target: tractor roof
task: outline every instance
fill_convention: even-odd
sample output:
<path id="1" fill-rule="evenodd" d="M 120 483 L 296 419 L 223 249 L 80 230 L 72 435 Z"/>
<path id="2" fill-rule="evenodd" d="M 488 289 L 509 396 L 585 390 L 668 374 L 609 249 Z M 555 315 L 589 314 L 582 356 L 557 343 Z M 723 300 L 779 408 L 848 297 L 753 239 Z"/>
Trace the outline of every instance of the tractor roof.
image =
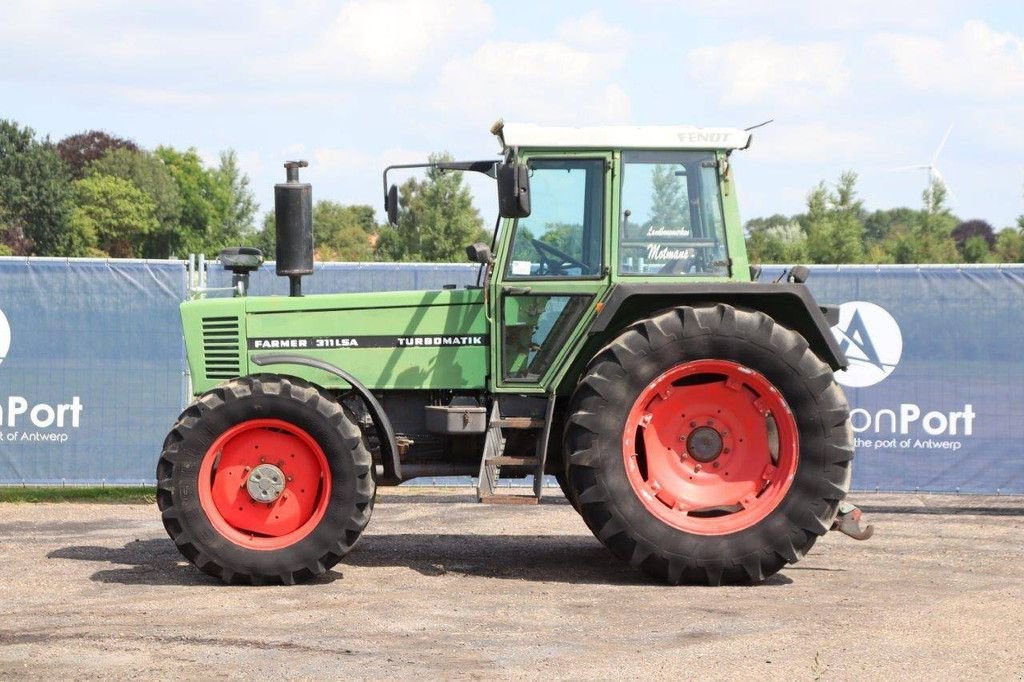
<path id="1" fill-rule="evenodd" d="M 681 125 L 677 126 L 620 126 L 574 127 L 546 126 L 498 121 L 490 130 L 498 137 L 503 150 L 514 147 L 527 148 L 562 149 L 743 149 L 750 145 L 751 133 L 742 129 L 718 127 L 708 128 Z"/>

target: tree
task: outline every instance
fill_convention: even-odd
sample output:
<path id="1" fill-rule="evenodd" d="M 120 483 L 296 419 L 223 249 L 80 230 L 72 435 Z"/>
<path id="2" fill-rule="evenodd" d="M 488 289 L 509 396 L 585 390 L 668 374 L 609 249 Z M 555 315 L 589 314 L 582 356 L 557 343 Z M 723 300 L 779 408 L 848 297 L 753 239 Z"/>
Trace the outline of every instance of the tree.
<path id="1" fill-rule="evenodd" d="M 483 228 L 479 213 L 472 203 L 472 197 L 460 173 L 431 168 L 427 172 L 425 181 L 410 179 L 400 187 L 400 203 L 398 227 L 381 229 L 377 250 L 378 258 L 383 260 L 445 262 L 461 261 L 464 257 L 463 247 L 468 244 L 489 239 L 488 234 Z M 451 161 L 450 155 L 443 153 L 429 156 L 432 163 Z"/>
<path id="2" fill-rule="evenodd" d="M 73 178 L 79 179 L 85 176 L 87 165 L 100 159 L 108 152 L 115 149 L 126 149 L 132 151 L 138 151 L 137 145 L 129 139 L 113 136 L 103 131 L 91 130 L 66 137 L 56 144 L 57 152 L 69 167 Z"/>
<path id="3" fill-rule="evenodd" d="M 22 128 L 12 121 L 0 120 L 0 207 L 3 207 L 0 229 L 5 244 L 19 255 L 62 256 L 78 255 L 69 238 L 69 222 L 72 208 L 70 176 L 66 165 L 54 150 L 48 139 L 37 141 L 31 128 Z"/>
<path id="4" fill-rule="evenodd" d="M 744 226 L 745 231 L 749 234 L 760 232 L 777 227 L 784 227 L 796 222 L 796 217 L 791 217 L 781 214 L 774 214 L 767 217 L 755 218 L 747 221 Z"/>
<path id="5" fill-rule="evenodd" d="M 988 222 L 978 219 L 960 222 L 952 231 L 951 235 L 959 250 L 963 251 L 966 242 L 973 237 L 981 237 L 986 243 L 989 248 L 994 247 L 996 238 L 994 230 Z"/>
<path id="6" fill-rule="evenodd" d="M 231 233 L 232 226 L 228 214 L 228 207 L 232 205 L 231 188 L 224 183 L 224 175 L 204 167 L 197 151 L 191 148 L 183 152 L 170 147 L 161 146 L 156 149 L 155 154 L 164 164 L 175 181 L 182 200 L 180 229 L 170 246 L 177 255 L 182 256 L 192 253 L 204 253 L 212 258 L 221 249 L 238 240 L 238 235 Z"/>
<path id="7" fill-rule="evenodd" d="M 365 205 L 355 205 L 349 206 L 329 201 L 317 201 L 313 211 L 313 227 L 318 256 L 323 260 L 360 262 L 372 260 L 374 253 L 373 245 L 377 228 L 372 207 Z"/>
<path id="8" fill-rule="evenodd" d="M 899 208 L 875 210 L 866 216 L 864 222 L 864 230 L 865 238 L 869 244 L 878 244 L 884 241 L 894 229 L 900 228 L 909 229 L 915 225 L 920 216 L 920 211 L 906 207 L 897 207 Z"/>
<path id="9" fill-rule="evenodd" d="M 963 260 L 968 263 L 981 263 L 988 262 L 991 258 L 991 247 L 986 239 L 982 236 L 975 235 L 968 238 L 964 243 L 961 253 Z"/>
<path id="10" fill-rule="evenodd" d="M 375 221 L 373 208 L 366 205 L 346 205 L 330 201 L 322 200 L 316 202 L 313 209 L 313 232 L 317 259 L 323 261 L 365 262 L 373 260 L 378 227 Z M 269 260 L 275 258 L 276 240 L 275 215 L 269 211 L 264 217 L 262 228 L 248 242 L 260 249 Z"/>
<path id="11" fill-rule="evenodd" d="M 71 222 L 74 233 L 80 237 L 81 244 L 87 249 L 96 247 L 113 257 L 126 258 L 138 254 L 137 249 L 142 245 L 139 238 L 159 228 L 156 204 L 130 181 L 116 177 L 96 174 L 74 182 L 75 207 Z"/>
<path id="12" fill-rule="evenodd" d="M 774 224 L 770 227 L 755 229 L 747 240 L 748 259 L 753 263 L 766 264 L 796 264 L 810 261 L 807 246 L 807 237 L 798 222 L 792 222 L 781 224 Z"/>
<path id="13" fill-rule="evenodd" d="M 672 165 L 658 164 L 653 167 L 651 177 L 652 195 L 651 214 L 650 218 L 643 226 L 644 230 L 653 227 L 672 230 L 677 230 L 687 227 L 689 221 L 688 200 L 685 186 L 680 177 L 676 175 L 676 166 Z"/>
<path id="14" fill-rule="evenodd" d="M 220 163 L 215 173 L 216 178 L 224 190 L 224 204 L 222 208 L 224 218 L 221 237 L 227 241 L 236 241 L 254 231 L 255 219 L 258 208 L 254 195 L 250 187 L 250 178 L 239 168 L 236 151 L 230 149 L 220 153 Z"/>
<path id="15" fill-rule="evenodd" d="M 947 191 L 941 180 L 934 180 L 922 195 L 924 207 L 918 229 L 914 235 L 917 241 L 917 263 L 954 263 L 959 261 L 959 255 L 951 234 L 958 221 L 951 213 L 946 204 Z"/>
<path id="16" fill-rule="evenodd" d="M 1018 219 L 1018 228 L 1008 227 L 1000 231 L 996 236 L 996 243 L 994 251 L 996 259 L 1000 262 L 1011 263 L 1019 263 L 1024 262 L 1024 219 Z"/>
<path id="17" fill-rule="evenodd" d="M 807 249 L 810 260 L 816 263 L 858 263 L 863 261 L 864 251 L 862 212 L 862 202 L 856 199 L 857 174 L 849 171 L 842 174 L 834 192 L 829 191 L 823 181 L 808 195 L 808 212 L 804 220 L 807 237 Z"/>
<path id="18" fill-rule="evenodd" d="M 115 177 L 130 181 L 154 203 L 158 228 L 145 236 L 135 250 L 144 258 L 165 258 L 173 255 L 182 211 L 182 198 L 174 179 L 163 162 L 152 153 L 142 150 L 136 151 L 126 148 L 116 148 L 108 151 L 104 156 L 88 165 L 85 170 L 85 176 L 102 175 Z"/>

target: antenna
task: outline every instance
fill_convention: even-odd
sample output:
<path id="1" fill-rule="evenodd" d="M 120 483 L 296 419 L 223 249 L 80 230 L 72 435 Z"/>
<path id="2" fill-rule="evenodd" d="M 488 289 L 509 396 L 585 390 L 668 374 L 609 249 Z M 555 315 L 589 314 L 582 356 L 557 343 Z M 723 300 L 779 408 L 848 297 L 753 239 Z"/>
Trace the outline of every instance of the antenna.
<path id="1" fill-rule="evenodd" d="M 747 132 L 760 128 L 774 122 L 774 119 L 769 119 L 762 122 L 752 126 L 743 129 Z"/>

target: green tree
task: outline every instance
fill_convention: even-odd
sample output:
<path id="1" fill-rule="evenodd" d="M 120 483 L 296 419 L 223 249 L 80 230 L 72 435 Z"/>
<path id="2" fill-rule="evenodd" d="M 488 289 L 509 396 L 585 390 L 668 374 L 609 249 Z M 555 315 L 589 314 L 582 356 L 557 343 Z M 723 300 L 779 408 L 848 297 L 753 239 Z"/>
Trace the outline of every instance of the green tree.
<path id="1" fill-rule="evenodd" d="M 158 147 L 154 154 L 163 162 L 175 181 L 182 199 L 181 226 L 172 249 L 177 255 L 182 256 L 192 253 L 203 253 L 213 258 L 221 249 L 238 244 L 250 232 L 255 213 L 255 204 L 249 202 L 248 178 L 239 172 L 234 161 L 222 162 L 219 168 L 209 169 L 204 166 L 198 153 L 193 147 L 183 152 L 169 147 Z"/>
<path id="2" fill-rule="evenodd" d="M 164 164 L 175 182 L 182 200 L 180 226 L 177 237 L 171 245 L 177 255 L 184 256 L 190 253 L 204 253 L 213 256 L 217 246 L 211 246 L 219 230 L 221 217 L 216 207 L 226 205 L 226 197 L 220 195 L 220 189 L 202 163 L 197 151 L 193 148 L 183 151 L 168 147 L 160 146 L 153 152 Z"/>
<path id="3" fill-rule="evenodd" d="M 345 205 L 329 201 L 317 201 L 314 207 L 313 214 L 314 238 L 320 260 L 359 262 L 372 260 L 374 255 L 374 244 L 377 228 L 372 207 L 365 205 Z"/>
<path id="4" fill-rule="evenodd" d="M 221 229 L 221 238 L 227 241 L 238 241 L 247 235 L 251 235 L 255 228 L 255 220 L 258 208 L 255 196 L 250 187 L 250 180 L 239 166 L 236 152 L 230 149 L 220 153 L 219 165 L 214 174 L 223 191 L 219 196 L 223 196 L 224 205 L 220 207 L 223 213 L 223 221 Z"/>
<path id="5" fill-rule="evenodd" d="M 409 179 L 400 188 L 400 204 L 398 226 L 382 228 L 377 249 L 378 258 L 382 260 L 444 262 L 464 261 L 464 247 L 472 242 L 489 240 L 489 235 L 483 228 L 479 213 L 472 203 L 471 194 L 459 172 L 447 172 L 434 168 L 427 171 L 426 180 Z M 430 162 L 451 161 L 450 155 L 444 153 L 430 155 Z"/>
<path id="6" fill-rule="evenodd" d="M 766 264 L 797 264 L 809 261 L 809 256 L 807 246 L 807 237 L 798 222 L 794 221 L 781 224 L 774 224 L 770 227 L 760 227 L 751 233 L 747 241 L 748 257 L 751 263 Z"/>
<path id="7" fill-rule="evenodd" d="M 922 195 L 924 205 L 910 225 L 900 225 L 891 230 L 881 245 L 891 262 L 908 264 L 917 263 L 952 263 L 961 262 L 961 257 L 951 233 L 958 222 L 945 204 L 946 191 L 941 182 L 935 181 Z"/>
<path id="8" fill-rule="evenodd" d="M 85 171 L 85 176 L 102 175 L 115 177 L 130 181 L 151 199 L 155 206 L 155 214 L 159 224 L 158 228 L 144 237 L 136 250 L 143 258 L 164 258 L 174 255 L 174 246 L 178 239 L 179 222 L 182 214 L 182 199 L 176 183 L 164 163 L 152 153 L 142 150 L 136 151 L 126 148 L 114 148 L 99 159 L 89 164 Z"/>
<path id="9" fill-rule="evenodd" d="M 67 167 L 54 150 L 48 139 L 37 140 L 32 128 L 23 128 L 13 121 L 0 120 L 0 205 L 3 209 L 0 216 L 0 234 L 9 248 L 20 255 L 57 256 L 79 256 L 69 232 L 69 222 L 72 210 L 70 177 Z"/>
<path id="10" fill-rule="evenodd" d="M 788 226 L 796 221 L 797 217 L 791 217 L 781 214 L 775 214 L 765 217 L 755 218 L 747 221 L 743 227 L 748 234 L 752 234 L 777 227 L 784 227 Z"/>
<path id="11" fill-rule="evenodd" d="M 897 207 L 899 208 L 875 210 L 866 216 L 864 222 L 864 232 L 867 242 L 872 245 L 881 243 L 887 238 L 892 230 L 899 228 L 910 229 L 915 225 L 920 216 L 920 211 L 906 207 Z"/>
<path id="12" fill-rule="evenodd" d="M 85 250 L 96 247 L 113 257 L 124 258 L 138 255 L 137 249 L 141 248 L 141 238 L 158 228 L 157 207 L 150 197 L 128 180 L 106 175 L 92 175 L 73 183 L 75 206 L 71 221 L 72 230 L 79 240 L 79 246 Z"/>
<path id="13" fill-rule="evenodd" d="M 942 181 L 936 180 L 923 192 L 924 210 L 915 237 L 917 241 L 917 263 L 954 263 L 960 260 L 952 234 L 953 230 L 959 221 L 951 212 L 946 204 L 947 191 Z"/>
<path id="14" fill-rule="evenodd" d="M 964 243 L 963 247 L 960 252 L 964 261 L 968 263 L 983 263 L 991 261 L 991 248 L 987 240 L 981 236 L 976 235 L 968 238 Z"/>
<path id="15" fill-rule="evenodd" d="M 373 208 L 366 205 L 347 205 L 325 200 L 315 202 L 313 210 L 313 232 L 317 259 L 323 261 L 366 262 L 374 259 L 374 246 L 378 227 L 375 221 Z M 261 249 L 268 259 L 275 258 L 276 240 L 275 215 L 269 211 L 264 217 L 262 228 L 248 242 Z"/>
<path id="16" fill-rule="evenodd" d="M 276 256 L 276 236 L 275 213 L 272 211 L 265 213 L 261 227 L 249 242 L 249 244 L 261 250 L 267 260 L 273 260 Z"/>
<path id="17" fill-rule="evenodd" d="M 1007 227 L 996 234 L 996 244 L 994 250 L 995 257 L 999 262 L 1012 263 L 1019 263 L 1024 262 L 1024 216 L 1018 220 L 1019 227 L 1015 228 L 1011 227 Z"/>
<path id="18" fill-rule="evenodd" d="M 849 171 L 841 175 L 835 190 L 830 192 L 823 181 L 808 195 L 808 209 L 804 225 L 807 235 L 807 249 L 810 260 L 815 263 L 858 263 L 864 260 L 864 228 L 862 218 L 862 202 L 856 198 L 857 174 Z"/>
<path id="19" fill-rule="evenodd" d="M 643 226 L 644 230 L 651 227 L 673 230 L 687 228 L 689 222 L 688 199 L 684 183 L 681 177 L 676 175 L 677 165 L 658 164 L 653 167 L 651 177 L 652 196 L 651 213 L 650 219 Z"/>
<path id="20" fill-rule="evenodd" d="M 66 137 L 56 144 L 56 151 L 68 166 L 74 179 L 81 179 L 86 173 L 86 169 L 89 164 L 100 159 L 110 151 L 118 149 L 125 149 L 131 151 L 138 151 L 138 147 L 133 141 L 111 135 L 103 131 L 91 130 Z"/>

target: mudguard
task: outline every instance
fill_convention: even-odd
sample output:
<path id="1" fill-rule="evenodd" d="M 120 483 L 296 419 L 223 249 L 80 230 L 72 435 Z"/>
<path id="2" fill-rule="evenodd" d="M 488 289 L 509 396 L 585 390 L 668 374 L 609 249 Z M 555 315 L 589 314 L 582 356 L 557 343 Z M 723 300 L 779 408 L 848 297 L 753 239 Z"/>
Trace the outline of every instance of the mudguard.
<path id="1" fill-rule="evenodd" d="M 722 283 L 667 284 L 615 284 L 604 303 L 604 307 L 595 319 L 589 331 L 592 336 L 603 336 L 610 331 L 615 332 L 637 319 L 674 306 L 725 303 L 738 308 L 761 311 L 785 326 L 801 334 L 818 357 L 836 371 L 848 367 L 848 362 L 830 330 L 829 314 L 835 315 L 834 309 L 818 305 L 806 285 L 793 283 Z"/>

